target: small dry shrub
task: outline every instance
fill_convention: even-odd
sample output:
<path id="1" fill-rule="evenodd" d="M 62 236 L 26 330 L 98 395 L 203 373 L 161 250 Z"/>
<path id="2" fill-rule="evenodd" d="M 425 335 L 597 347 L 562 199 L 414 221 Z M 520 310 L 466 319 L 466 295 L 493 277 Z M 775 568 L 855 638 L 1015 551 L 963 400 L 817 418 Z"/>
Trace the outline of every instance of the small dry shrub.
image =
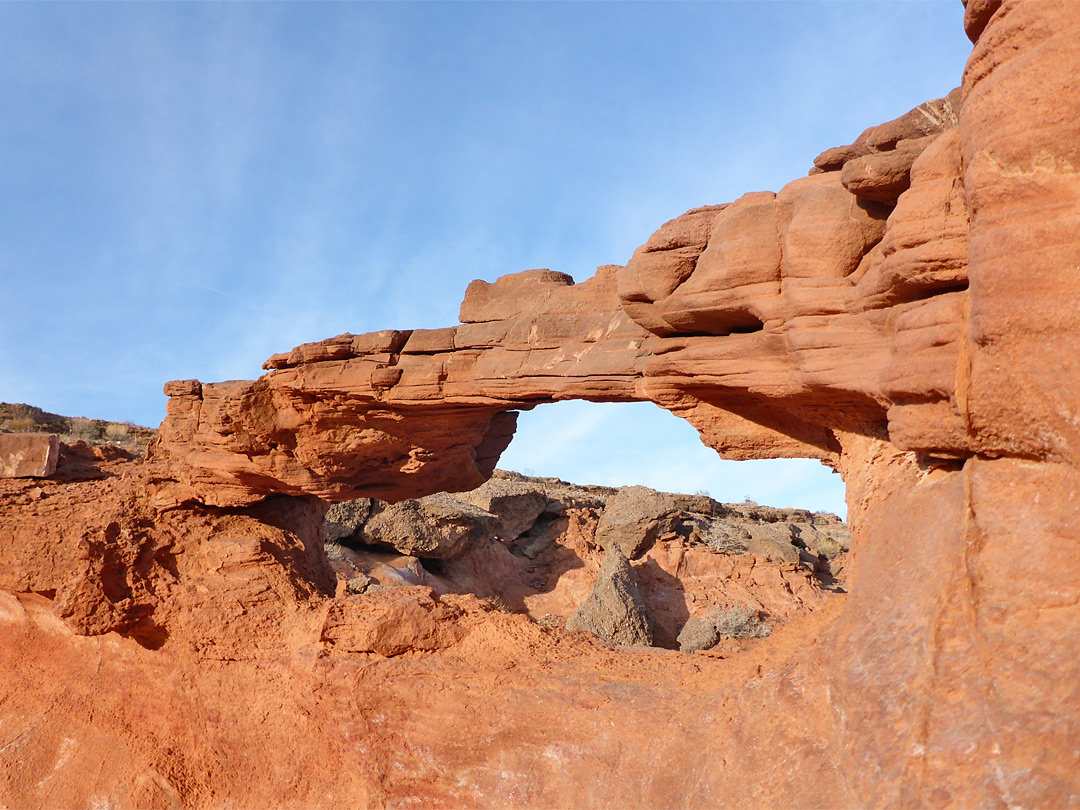
<path id="1" fill-rule="evenodd" d="M 36 432 L 37 428 L 37 422 L 31 417 L 25 415 L 20 417 L 15 417 L 10 419 L 2 426 L 14 433 L 28 432 Z"/>
<path id="2" fill-rule="evenodd" d="M 120 423 L 110 423 L 105 427 L 104 434 L 105 438 L 117 442 L 122 442 L 131 439 L 131 425 Z"/>
<path id="3" fill-rule="evenodd" d="M 83 417 L 72 417 L 70 420 L 70 435 L 78 439 L 86 440 L 100 438 L 101 434 L 100 429 L 94 420 Z"/>
<path id="4" fill-rule="evenodd" d="M 748 550 L 747 542 L 752 538 L 745 528 L 730 525 L 721 520 L 711 522 L 708 526 L 703 539 L 712 550 L 725 553 L 744 555 Z"/>
<path id="5" fill-rule="evenodd" d="M 541 626 L 550 629 L 565 628 L 566 621 L 565 617 L 553 614 L 544 614 L 535 621 Z"/>
<path id="6" fill-rule="evenodd" d="M 496 594 L 487 599 L 490 603 L 497 611 L 510 614 L 515 613 L 512 607 L 501 594 Z"/>

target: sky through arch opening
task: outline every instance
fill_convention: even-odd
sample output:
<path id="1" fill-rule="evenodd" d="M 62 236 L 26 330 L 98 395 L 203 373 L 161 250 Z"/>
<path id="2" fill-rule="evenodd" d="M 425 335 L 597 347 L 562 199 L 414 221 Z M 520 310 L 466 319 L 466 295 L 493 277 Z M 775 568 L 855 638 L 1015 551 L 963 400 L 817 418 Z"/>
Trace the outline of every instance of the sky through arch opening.
<path id="1" fill-rule="evenodd" d="M 520 413 L 515 437 L 501 458 L 498 468 L 540 476 L 554 476 L 574 483 L 616 486 L 639 484 L 663 491 L 688 493 L 705 492 L 719 502 L 739 502 L 747 498 L 769 506 L 803 508 L 846 516 L 845 491 L 842 477 L 814 459 L 770 459 L 743 461 L 727 461 L 702 443 L 697 432 L 689 423 L 652 403 L 594 403 L 569 400 Z"/>

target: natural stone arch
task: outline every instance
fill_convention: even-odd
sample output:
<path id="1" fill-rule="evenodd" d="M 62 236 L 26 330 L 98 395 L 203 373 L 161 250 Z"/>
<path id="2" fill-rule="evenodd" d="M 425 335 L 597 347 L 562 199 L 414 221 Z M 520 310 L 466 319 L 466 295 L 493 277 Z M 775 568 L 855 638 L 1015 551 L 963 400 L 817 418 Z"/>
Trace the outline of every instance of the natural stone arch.
<path id="1" fill-rule="evenodd" d="M 30 711 L 7 701 L 8 760 L 4 803 L 176 803 L 176 795 L 142 792 L 148 783 L 183 786 L 188 804 L 219 804 L 223 796 L 254 806 L 341 796 L 360 806 L 428 795 L 435 801 L 491 806 L 514 794 L 537 806 L 789 806 L 1064 806 L 1077 796 L 1080 742 L 1080 525 L 1075 497 L 1080 488 L 1080 324 L 1075 306 L 1080 102 L 1080 5 L 968 0 L 966 19 L 975 48 L 966 70 L 958 127 L 933 137 L 919 122 L 947 122 L 945 103 L 915 111 L 818 158 L 816 167 L 859 198 L 894 205 L 883 236 L 845 277 L 855 251 L 839 250 L 836 265 L 819 261 L 838 191 L 833 180 L 800 183 L 813 207 L 785 215 L 783 191 L 719 244 L 711 244 L 727 207 L 697 211 L 663 228 L 624 270 L 663 283 L 620 287 L 623 270 L 607 270 L 577 289 L 543 272 L 472 290 L 473 296 L 533 285 L 511 317 L 437 331 L 342 337 L 271 359 L 276 371 L 256 383 L 170 384 L 170 413 L 150 464 L 102 474 L 76 510 L 66 484 L 6 486 L 33 521 L 4 536 L 4 639 L 13 693 L 37 697 Z M 476 659 L 452 654 L 379 668 L 352 658 L 365 604 L 335 597 L 317 529 L 323 505 L 311 497 L 277 497 L 240 509 L 169 508 L 184 500 L 243 504 L 276 492 L 340 498 L 365 488 L 414 493 L 482 478 L 510 431 L 508 411 L 570 397 L 651 399 L 693 418 L 725 455 L 817 452 L 845 472 L 855 532 L 851 589 L 841 608 L 763 645 L 764 656 L 704 668 L 691 658 L 630 659 L 613 685 L 610 650 L 546 658 L 543 629 L 520 622 L 517 646 L 502 647 L 498 677 L 477 680 Z M 466 629 L 507 624 L 498 617 L 391 592 L 434 655 Z M 153 624 L 191 642 L 199 657 L 168 658 L 170 647 L 140 651 L 85 635 L 138 629 L 151 607 Z M 358 734 L 379 734 L 367 717 L 405 706 L 383 732 L 399 742 L 373 758 L 357 756 Z M 132 596 L 114 602 L 117 566 L 94 565 L 101 542 L 126 550 Z M 776 255 L 768 229 L 749 226 L 771 210 L 781 232 L 779 280 L 744 258 Z M 402 743 L 402 729 L 446 730 L 441 749 Z M 294 754 L 297 739 L 329 741 L 325 768 Z M 596 314 L 621 312 L 640 330 L 597 329 Z M 464 713 L 461 695 L 494 692 L 503 700 Z M 814 262 L 785 275 L 785 259 L 810 246 Z M 565 310 L 583 288 L 598 306 Z M 243 750 L 262 758 L 223 761 L 217 753 Z M 910 166 L 906 158 L 926 136 L 933 139 Z M 542 686 L 550 676 L 565 685 L 553 697 Z"/>
<path id="2" fill-rule="evenodd" d="M 900 804 L 1059 804 L 1075 781 L 1078 728 L 1075 566 L 1059 556 L 1076 547 L 1077 424 L 1075 311 L 1060 304 L 1075 297 L 1076 143 L 1077 14 L 1066 4 L 969 0 L 965 22 L 975 46 L 961 91 L 922 106 L 818 157 L 811 175 L 779 191 L 692 211 L 661 227 L 624 267 L 605 267 L 582 285 L 551 271 L 533 271 L 469 287 L 458 328 L 337 337 L 269 360 L 270 373 L 254 383 L 169 384 L 169 413 L 153 456 L 162 462 L 161 501 L 243 504 L 277 491 L 336 499 L 371 493 L 393 498 L 477 485 L 490 470 L 512 432 L 514 410 L 561 399 L 650 400 L 689 420 L 725 458 L 817 456 L 844 474 L 854 539 L 852 591 L 826 639 L 763 694 L 772 714 L 771 741 L 717 747 L 745 784 L 767 785 L 776 775 L 775 737 L 804 740 L 804 718 L 826 713 L 841 725 L 803 748 L 842 753 L 804 760 L 805 803 Z M 722 768 L 694 785 L 705 795 L 737 796 Z M 755 714 L 741 728 L 761 725 Z"/>
<path id="3" fill-rule="evenodd" d="M 442 490 L 471 489 L 487 478 L 512 434 L 515 411 L 565 399 L 654 402 L 690 422 L 723 458 L 737 458 L 814 457 L 844 472 L 867 440 L 892 440 L 899 449 L 949 457 L 969 453 L 955 399 L 964 277 L 955 257 L 964 240 L 940 240 L 940 226 L 919 228 L 928 209 L 962 221 L 956 197 L 959 145 L 949 99 L 940 99 L 879 128 L 883 142 L 919 136 L 921 148 L 910 152 L 912 187 L 896 207 L 866 197 L 865 186 L 846 187 L 840 171 L 825 171 L 791 183 L 777 194 L 749 194 L 734 203 L 697 209 L 663 225 L 624 267 L 606 266 L 580 285 L 563 273 L 536 269 L 468 286 L 457 327 L 340 336 L 269 358 L 266 375 L 253 383 L 169 383 L 170 404 L 157 453 L 179 462 L 175 497 L 222 505 L 251 502 L 271 493 L 312 494 L 332 501 L 369 494 L 391 500 Z M 905 286 L 888 283 L 897 265 L 905 266 Z"/>

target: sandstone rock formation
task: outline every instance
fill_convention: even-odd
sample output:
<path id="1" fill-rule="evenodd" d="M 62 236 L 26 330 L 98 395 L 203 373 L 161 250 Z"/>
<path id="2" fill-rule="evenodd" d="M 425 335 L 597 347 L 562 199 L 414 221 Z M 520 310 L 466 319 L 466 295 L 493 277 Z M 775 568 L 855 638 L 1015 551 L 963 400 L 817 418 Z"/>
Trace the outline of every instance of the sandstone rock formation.
<path id="1" fill-rule="evenodd" d="M 779 189 L 693 210 L 661 227 L 622 267 L 606 266 L 584 284 L 542 269 L 468 287 L 458 327 L 341 336 L 273 356 L 256 382 L 169 382 L 168 415 L 145 463 L 65 449 L 55 481 L 0 481 L 0 632 L 9 700 L 0 704 L 0 803 L 18 805 L 394 804 L 556 806 L 1074 806 L 1080 793 L 1080 367 L 1080 310 L 1075 306 L 1080 225 L 1080 5 L 1061 1 L 967 0 L 964 24 L 974 46 L 959 89 L 820 155 L 811 174 Z M 375 496 L 391 502 L 480 486 L 512 436 L 515 411 L 570 398 L 604 401 L 650 400 L 684 418 L 725 458 L 816 457 L 845 476 L 852 535 L 847 596 L 804 614 L 737 656 L 611 648 L 498 611 L 472 597 L 414 589 L 341 595 L 320 543 L 324 502 Z M 644 591 L 658 591 L 669 569 L 657 564 L 654 583 L 640 566 Z M 676 557 L 682 548 L 658 538 L 646 555 Z M 746 576 L 782 577 L 773 563 Z"/>
<path id="2" fill-rule="evenodd" d="M 47 477 L 55 472 L 59 456 L 59 438 L 56 434 L 32 433 L 0 433 L 0 478 Z"/>
<path id="3" fill-rule="evenodd" d="M 108 801 L 118 807 L 309 804 L 391 805 L 422 800 L 450 805 L 492 804 L 515 790 L 522 769 L 541 775 L 519 795 L 527 804 L 607 805 L 612 788 L 585 777 L 608 762 L 625 781 L 635 765 L 618 751 L 671 706 L 707 693 L 730 676 L 667 650 L 612 647 L 499 610 L 470 594 L 449 592 L 452 570 L 421 583 L 425 569 L 405 562 L 400 579 L 345 589 L 323 552 L 320 529 L 327 506 L 313 498 L 274 497 L 250 508 L 210 509 L 155 503 L 155 482 L 168 470 L 105 447 L 63 446 L 57 474 L 48 480 L 0 480 L 0 637 L 5 701 L 0 707 L 0 802 L 6 805 L 84 806 Z M 685 594 L 703 594 L 715 587 L 758 604 L 775 602 L 791 628 L 829 612 L 843 597 L 816 589 L 804 571 L 748 553 L 726 555 L 660 539 L 648 553 L 686 554 Z M 581 503 L 602 503 L 591 489 L 549 482 L 566 520 L 565 544 L 585 542 L 571 526 Z M 682 728 L 649 739 L 650 756 L 691 755 L 706 727 L 702 718 L 688 736 Z M 679 601 L 668 579 L 648 555 L 640 561 L 642 575 L 658 568 L 646 588 L 651 596 Z M 650 805 L 685 789 L 674 784 L 656 795 L 631 786 L 625 800 Z M 748 673 L 764 659 L 749 646 L 717 653 L 705 663 L 750 656 Z M 505 491 L 519 493 L 529 485 L 509 475 Z M 728 570 L 700 570 L 714 558 Z M 791 600 L 787 582 L 809 601 Z M 468 555 L 439 563 L 465 566 Z M 499 500 L 494 486 L 481 497 Z"/>
<path id="4" fill-rule="evenodd" d="M 774 193 L 752 193 L 731 204 L 694 210 L 660 228 L 624 267 L 604 267 L 582 285 L 561 273 L 538 269 L 468 287 L 459 325 L 447 329 L 340 336 L 269 359 L 269 373 L 253 383 L 168 383 L 169 411 L 154 453 L 175 463 L 175 498 L 219 505 L 249 504 L 271 493 L 312 494 L 334 501 L 368 495 L 389 500 L 443 490 L 471 490 L 486 479 L 512 434 L 516 411 L 569 397 L 605 401 L 651 400 L 692 422 L 707 443 L 727 458 L 816 457 L 840 470 L 858 456 L 867 438 L 943 460 L 971 457 L 981 440 L 966 430 L 957 397 L 963 395 L 960 357 L 967 300 L 966 223 L 955 93 L 866 132 L 852 145 L 820 155 L 814 173 Z M 903 163 L 903 183 L 874 162 Z M 859 160 L 857 179 L 844 175 Z"/>
<path id="5" fill-rule="evenodd" d="M 437 549 L 428 553 L 412 542 L 388 551 L 378 521 L 367 522 L 367 514 L 393 513 L 394 507 L 372 499 L 334 504 L 326 515 L 326 537 L 336 537 L 328 550 L 332 566 L 351 591 L 363 593 L 372 587 L 426 586 L 441 594 L 477 594 L 540 622 L 563 626 L 597 588 L 611 525 L 626 531 L 629 517 L 641 533 L 637 544 L 644 548 L 629 564 L 642 590 L 643 608 L 633 610 L 649 615 L 655 645 L 674 648 L 685 623 L 733 605 L 767 615 L 779 625 L 821 608 L 842 588 L 849 532 L 836 516 L 760 506 L 754 503 L 720 504 L 706 496 L 661 493 L 641 487 L 617 488 L 573 485 L 562 481 L 499 471 L 479 489 L 454 496 L 443 494 L 403 502 L 427 524 L 416 527 L 417 537 L 468 536 L 470 540 L 450 558 Z M 647 544 L 640 542 L 658 523 L 667 527 L 663 534 L 649 536 Z M 352 532 L 340 534 L 343 520 L 355 523 Z M 476 504 L 484 504 L 493 511 L 477 511 Z"/>

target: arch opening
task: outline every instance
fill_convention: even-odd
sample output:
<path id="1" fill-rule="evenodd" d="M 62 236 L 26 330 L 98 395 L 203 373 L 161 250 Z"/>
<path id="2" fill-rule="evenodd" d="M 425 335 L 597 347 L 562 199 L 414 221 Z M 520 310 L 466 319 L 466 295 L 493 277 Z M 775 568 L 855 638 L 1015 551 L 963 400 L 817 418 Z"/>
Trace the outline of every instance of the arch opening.
<path id="1" fill-rule="evenodd" d="M 652 403 L 601 403 L 566 401 L 519 413 L 516 434 L 499 461 L 499 468 L 536 476 L 555 477 L 577 484 L 613 486 L 642 485 L 659 491 L 691 494 L 702 492 L 721 502 L 753 501 L 767 506 L 805 509 L 815 512 L 830 512 L 846 520 L 845 486 L 840 476 L 815 459 L 767 459 L 734 462 L 720 458 L 715 451 L 702 443 L 696 430 L 686 421 Z"/>
<path id="2" fill-rule="evenodd" d="M 425 585 L 442 594 L 474 594 L 507 612 L 522 614 L 546 626 L 582 629 L 615 644 L 642 644 L 686 651 L 715 649 L 723 656 L 845 593 L 844 572 L 850 536 L 843 522 L 843 484 L 840 477 L 814 459 L 727 462 L 702 443 L 692 425 L 650 402 L 613 404 L 567 401 L 522 412 L 517 431 L 491 479 L 472 492 L 444 493 L 392 504 L 366 499 L 359 507 L 336 504 L 328 516 L 328 539 L 340 541 L 329 548 L 335 566 L 357 592 L 399 584 Z M 352 534 L 341 537 L 336 520 Z"/>

